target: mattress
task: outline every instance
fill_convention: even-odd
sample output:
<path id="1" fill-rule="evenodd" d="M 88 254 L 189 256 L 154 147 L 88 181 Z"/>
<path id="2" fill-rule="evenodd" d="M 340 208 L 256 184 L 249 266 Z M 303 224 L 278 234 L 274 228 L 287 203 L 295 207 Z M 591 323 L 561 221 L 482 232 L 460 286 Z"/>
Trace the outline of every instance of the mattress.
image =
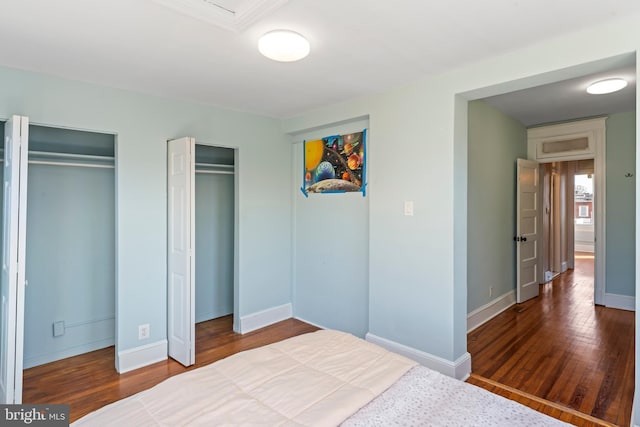
<path id="1" fill-rule="evenodd" d="M 415 426 L 558 426 L 566 424 L 487 391 L 420 366 L 416 362 L 346 333 L 328 330 L 321 330 L 234 355 L 201 368 L 172 377 L 149 389 L 104 407 L 76 421 L 73 426 L 208 426 L 231 425 L 305 426 L 390 426 L 394 425 Z"/>

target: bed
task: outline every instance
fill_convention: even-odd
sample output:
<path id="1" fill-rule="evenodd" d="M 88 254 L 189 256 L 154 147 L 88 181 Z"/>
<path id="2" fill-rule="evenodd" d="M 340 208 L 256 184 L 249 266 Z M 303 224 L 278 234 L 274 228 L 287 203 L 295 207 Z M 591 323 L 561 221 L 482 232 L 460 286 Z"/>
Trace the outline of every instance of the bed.
<path id="1" fill-rule="evenodd" d="M 73 426 L 201 426 L 234 425 L 302 426 L 389 426 L 393 425 L 480 426 L 561 426 L 567 424 L 487 391 L 420 366 L 416 362 L 346 333 L 328 330 L 320 330 L 255 349 L 239 353 L 201 368 L 172 377 L 149 389 L 104 407 L 76 421 Z"/>

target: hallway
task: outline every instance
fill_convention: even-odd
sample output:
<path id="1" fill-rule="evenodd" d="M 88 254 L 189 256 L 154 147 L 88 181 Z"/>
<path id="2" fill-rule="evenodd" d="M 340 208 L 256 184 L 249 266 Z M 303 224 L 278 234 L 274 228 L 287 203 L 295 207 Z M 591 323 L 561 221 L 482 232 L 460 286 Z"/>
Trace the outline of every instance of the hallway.
<path id="1" fill-rule="evenodd" d="M 607 308 L 593 305 L 593 255 L 585 253 L 576 253 L 575 270 L 570 270 L 556 277 L 553 282 L 540 285 L 540 295 L 532 300 L 513 306 L 490 321 L 468 334 L 468 350 L 472 357 L 472 373 L 546 400 L 618 425 L 629 425 L 634 389 L 634 312 Z"/>

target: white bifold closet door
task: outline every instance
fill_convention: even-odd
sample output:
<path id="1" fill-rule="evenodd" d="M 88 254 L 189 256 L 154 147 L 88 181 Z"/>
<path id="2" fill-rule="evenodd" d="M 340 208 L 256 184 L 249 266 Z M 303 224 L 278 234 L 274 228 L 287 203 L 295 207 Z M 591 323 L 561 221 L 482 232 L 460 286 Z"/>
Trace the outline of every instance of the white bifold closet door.
<path id="1" fill-rule="evenodd" d="M 195 139 L 186 137 L 168 141 L 168 269 L 167 273 L 168 289 L 168 336 L 169 356 L 185 366 L 189 366 L 195 363 L 195 256 L 194 252 L 195 236 Z"/>
<path id="2" fill-rule="evenodd" d="M 25 261 L 27 183 L 28 159 L 28 117 L 12 116 L 5 124 L 4 164 L 3 231 L 3 243 L 1 289 L 0 340 L 0 404 L 17 404 L 22 402 L 23 348 L 24 329 Z"/>

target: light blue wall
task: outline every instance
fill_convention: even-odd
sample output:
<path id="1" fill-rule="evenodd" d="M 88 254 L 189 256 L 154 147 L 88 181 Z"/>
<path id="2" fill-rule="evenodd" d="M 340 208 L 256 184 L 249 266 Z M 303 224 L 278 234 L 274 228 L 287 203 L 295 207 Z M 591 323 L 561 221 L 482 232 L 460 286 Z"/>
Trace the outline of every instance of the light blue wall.
<path id="1" fill-rule="evenodd" d="M 114 170 L 110 169 L 29 164 L 28 177 L 26 259 L 26 277 L 28 281 L 25 299 L 24 361 L 25 368 L 112 345 L 115 338 L 115 245 Z M 65 322 L 65 334 L 54 338 L 51 324 L 58 321 Z"/>
<path id="2" fill-rule="evenodd" d="M 636 140 L 636 112 L 631 112 L 610 115 L 606 122 L 606 184 L 607 188 L 606 197 L 606 293 L 631 296 L 636 296 L 635 281 L 635 224 L 636 212 L 635 207 L 636 181 L 637 177 L 635 160 Z M 624 177 L 628 173 L 632 173 L 634 177 Z"/>
<path id="3" fill-rule="evenodd" d="M 195 202 L 196 258 L 195 262 L 196 314 L 196 322 L 204 321 L 233 313 L 234 249 L 234 176 L 230 174 L 218 174 L 196 173 L 195 180 Z"/>
<path id="4" fill-rule="evenodd" d="M 117 135 L 116 144 L 116 342 L 118 352 L 166 339 L 166 202 L 166 139 L 192 135 L 197 140 L 220 146 L 237 147 L 238 199 L 238 270 L 235 314 L 243 316 L 290 302 L 291 258 L 291 242 L 290 145 L 274 119 L 155 97 L 13 69 L 0 68 L 0 117 L 5 119 L 14 113 L 29 116 L 32 123 L 105 132 Z M 138 340 L 138 325 L 150 323 L 150 339 Z"/>
<path id="5" fill-rule="evenodd" d="M 368 241 L 368 333 L 450 360 L 455 360 L 453 340 L 454 324 L 466 323 L 466 288 L 460 294 L 464 306 L 461 320 L 454 321 L 452 309 L 454 296 L 453 289 L 453 172 L 450 164 L 453 160 L 452 146 L 446 142 L 453 139 L 453 121 L 446 118 L 454 111 L 454 97 L 443 96 L 442 85 L 419 84 L 380 95 L 357 100 L 284 121 L 285 131 L 293 133 L 363 117 L 369 117 L 370 127 L 368 134 L 368 168 L 369 233 L 354 241 L 346 240 L 340 247 L 358 250 L 360 241 Z M 324 290 L 316 285 L 313 289 L 319 301 L 331 301 L 333 288 Z M 414 201 L 414 216 L 403 216 L 404 201 Z M 314 250 L 298 249 L 295 257 L 313 260 Z M 351 268 L 344 262 L 330 269 L 337 276 Z M 301 280 L 296 280 L 296 296 L 306 284 Z M 350 218 L 340 212 L 341 218 Z"/>
<path id="6" fill-rule="evenodd" d="M 310 194 L 307 199 L 300 190 L 303 182 L 303 141 L 317 139 L 332 135 L 358 132 L 368 127 L 368 120 L 360 119 L 337 125 L 333 125 L 296 134 L 293 138 L 292 155 L 293 170 L 294 218 L 293 288 L 294 316 L 322 327 L 343 330 L 363 338 L 368 329 L 369 242 L 368 238 L 369 218 L 369 200 L 360 193 L 326 194 Z"/>
<path id="7" fill-rule="evenodd" d="M 468 111 L 468 232 L 467 238 L 468 280 L 467 311 L 470 312 L 507 293 L 515 290 L 516 276 L 516 258 L 515 245 L 512 239 L 515 234 L 516 224 L 515 210 L 516 158 L 527 158 L 527 135 L 525 127 L 515 120 L 505 115 L 481 100 L 469 102 Z M 489 287 L 493 287 L 493 296 L 489 295 Z"/>
<path id="8" fill-rule="evenodd" d="M 640 31 L 636 16 L 566 35 L 434 76 L 427 76 L 407 86 L 315 110 L 283 121 L 284 130 L 289 133 L 364 116 L 370 117 L 369 209 L 369 332 L 373 334 L 442 358 L 456 365 L 466 354 L 467 279 L 466 268 L 468 259 L 467 236 L 468 159 L 467 110 L 464 102 L 595 72 L 605 65 L 610 67 L 627 60 L 639 49 Z M 402 207 L 405 200 L 414 200 L 415 212 L 413 217 L 402 216 Z M 312 256 L 310 252 L 296 256 Z"/>

